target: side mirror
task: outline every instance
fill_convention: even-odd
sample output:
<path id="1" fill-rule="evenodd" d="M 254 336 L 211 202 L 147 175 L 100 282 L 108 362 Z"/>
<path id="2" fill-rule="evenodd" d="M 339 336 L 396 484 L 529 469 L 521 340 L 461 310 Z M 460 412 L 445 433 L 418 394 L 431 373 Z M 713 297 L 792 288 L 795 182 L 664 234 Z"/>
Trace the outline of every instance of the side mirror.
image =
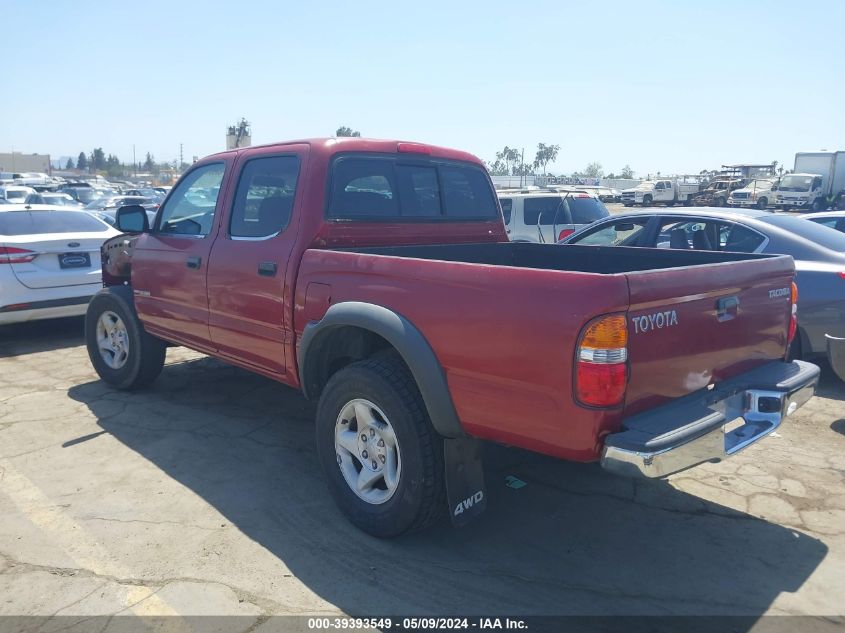
<path id="1" fill-rule="evenodd" d="M 136 204 L 137 205 L 127 205 L 119 208 L 116 213 L 115 227 L 122 232 L 127 233 L 143 233 L 149 231 L 149 223 L 146 211 L 144 207 Z"/>
<path id="2" fill-rule="evenodd" d="M 771 191 L 776 191 L 778 190 L 778 186 L 776 184 L 771 187 Z"/>
<path id="3" fill-rule="evenodd" d="M 634 230 L 635 226 L 634 223 L 622 223 L 614 225 L 614 229 L 618 232 L 625 232 Z"/>

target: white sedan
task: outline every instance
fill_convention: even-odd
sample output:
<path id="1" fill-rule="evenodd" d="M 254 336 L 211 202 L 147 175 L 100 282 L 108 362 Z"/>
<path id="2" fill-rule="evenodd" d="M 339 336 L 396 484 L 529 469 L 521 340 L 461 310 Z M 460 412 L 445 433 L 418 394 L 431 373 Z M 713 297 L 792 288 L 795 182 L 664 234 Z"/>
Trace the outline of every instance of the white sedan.
<path id="1" fill-rule="evenodd" d="M 31 320 L 82 315 L 86 312 L 88 300 L 102 287 L 100 248 L 105 240 L 119 234 L 117 230 L 86 212 L 59 206 L 14 204 L 0 206 L 0 325 Z"/>

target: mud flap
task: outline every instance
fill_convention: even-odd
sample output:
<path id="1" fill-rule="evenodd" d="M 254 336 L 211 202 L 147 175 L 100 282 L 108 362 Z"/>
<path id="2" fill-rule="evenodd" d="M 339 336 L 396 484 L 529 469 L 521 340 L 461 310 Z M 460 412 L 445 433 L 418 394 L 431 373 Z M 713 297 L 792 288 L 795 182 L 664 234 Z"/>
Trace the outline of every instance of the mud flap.
<path id="1" fill-rule="evenodd" d="M 845 338 L 839 338 L 826 334 L 828 356 L 829 362 L 833 370 L 840 379 L 845 381 Z"/>
<path id="2" fill-rule="evenodd" d="M 444 439 L 444 459 L 445 463 L 447 495 L 451 520 L 454 526 L 461 528 L 483 512 L 487 504 L 487 495 L 484 480 L 482 453 L 482 442 L 471 438 L 455 438 L 453 439 Z"/>

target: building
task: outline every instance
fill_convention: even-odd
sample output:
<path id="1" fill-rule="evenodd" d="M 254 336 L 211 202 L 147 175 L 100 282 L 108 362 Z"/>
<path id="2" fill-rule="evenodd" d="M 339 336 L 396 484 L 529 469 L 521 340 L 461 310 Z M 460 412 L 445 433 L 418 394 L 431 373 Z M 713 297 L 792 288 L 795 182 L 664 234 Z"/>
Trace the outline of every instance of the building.
<path id="1" fill-rule="evenodd" d="M 35 172 L 52 174 L 50 154 L 24 154 L 20 152 L 13 152 L 11 153 L 0 153 L 0 171 L 17 173 L 24 172 Z"/>

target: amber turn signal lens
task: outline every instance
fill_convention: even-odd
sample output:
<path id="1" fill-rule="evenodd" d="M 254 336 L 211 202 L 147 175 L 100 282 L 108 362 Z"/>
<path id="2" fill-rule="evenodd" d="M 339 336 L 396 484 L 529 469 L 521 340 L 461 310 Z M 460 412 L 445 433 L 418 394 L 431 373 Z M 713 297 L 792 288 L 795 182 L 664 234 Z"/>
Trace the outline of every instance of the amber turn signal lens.
<path id="1" fill-rule="evenodd" d="M 610 315 L 596 320 L 587 327 L 580 342 L 580 347 L 585 348 L 602 349 L 623 348 L 627 346 L 628 334 L 626 320 L 623 315 Z"/>

